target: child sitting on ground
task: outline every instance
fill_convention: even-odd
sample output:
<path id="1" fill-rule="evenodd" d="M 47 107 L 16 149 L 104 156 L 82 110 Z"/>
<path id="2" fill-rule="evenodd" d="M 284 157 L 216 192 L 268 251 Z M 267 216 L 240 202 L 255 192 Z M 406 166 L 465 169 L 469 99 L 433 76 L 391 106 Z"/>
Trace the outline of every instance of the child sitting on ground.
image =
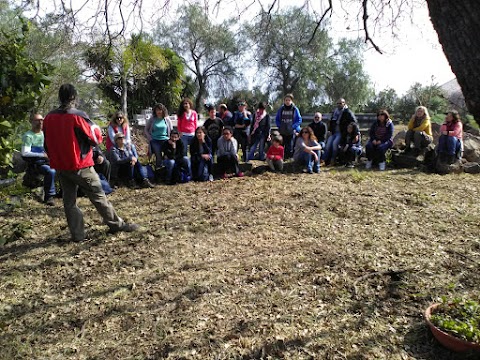
<path id="1" fill-rule="evenodd" d="M 266 161 L 271 170 L 275 172 L 279 171 L 279 172 L 283 171 L 284 146 L 283 148 L 282 143 L 282 139 L 281 135 L 276 135 L 272 140 L 272 146 L 269 147 L 266 157 Z"/>

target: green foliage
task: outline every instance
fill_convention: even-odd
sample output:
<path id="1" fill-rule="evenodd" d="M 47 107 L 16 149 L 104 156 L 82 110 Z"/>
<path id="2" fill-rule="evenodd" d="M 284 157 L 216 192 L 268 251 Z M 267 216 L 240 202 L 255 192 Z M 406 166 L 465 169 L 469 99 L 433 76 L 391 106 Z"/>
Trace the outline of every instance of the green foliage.
<path id="1" fill-rule="evenodd" d="M 280 99 L 287 93 L 293 93 L 295 97 L 295 103 L 304 111 L 318 101 L 318 97 L 325 83 L 325 76 L 334 66 L 329 55 L 329 50 L 332 46 L 332 42 L 325 29 L 319 29 L 311 41 L 312 31 L 316 26 L 316 19 L 303 8 L 291 8 L 275 15 L 264 13 L 260 14 L 254 24 L 247 27 L 249 36 L 256 45 L 256 50 L 254 54 L 259 65 L 260 74 L 264 73 L 266 79 L 268 92 L 273 93 L 275 98 Z"/>
<path id="2" fill-rule="evenodd" d="M 363 68 L 363 56 L 364 46 L 360 40 L 353 40 L 341 39 L 338 44 L 334 55 L 335 65 L 327 76 L 328 80 L 325 87 L 326 93 L 332 103 L 340 98 L 345 98 L 350 108 L 355 111 L 362 110 L 373 93 L 373 90 L 370 85 L 370 81 L 369 77 Z"/>
<path id="3" fill-rule="evenodd" d="M 447 100 L 442 93 L 439 86 L 434 84 L 426 86 L 424 86 L 419 83 L 414 83 L 407 92 L 398 102 L 396 108 L 396 112 L 400 114 L 402 118 L 406 120 L 409 119 L 414 112 L 416 107 L 421 105 L 427 107 L 431 117 L 437 113 L 442 113 L 448 110 L 449 105 Z"/>
<path id="4" fill-rule="evenodd" d="M 218 95 L 224 93 L 229 87 L 236 74 L 236 66 L 234 61 L 240 53 L 239 40 L 230 29 L 229 23 L 225 21 L 221 24 L 213 24 L 204 10 L 199 4 L 184 5 L 179 8 L 177 20 L 170 24 L 161 21 L 155 32 L 156 41 L 163 46 L 170 48 L 180 55 L 185 65 L 195 77 L 196 87 L 195 108 L 200 109 L 202 99 L 210 95 Z"/>
<path id="5" fill-rule="evenodd" d="M 234 112 L 237 108 L 239 101 L 244 101 L 248 104 L 248 109 L 253 112 L 256 108 L 259 102 L 264 102 L 264 104 L 268 103 L 268 96 L 258 87 L 256 87 L 252 90 L 245 89 L 233 91 L 228 97 L 223 98 L 218 101 L 218 104 L 225 103 L 230 111 Z M 266 109 L 271 113 L 273 109 Z"/>
<path id="6" fill-rule="evenodd" d="M 142 35 L 133 35 L 127 46 L 119 44 L 115 46 L 102 43 L 97 43 L 89 47 L 85 54 L 88 66 L 94 71 L 94 77 L 104 97 L 113 105 L 121 103 L 125 106 L 122 95 L 126 95 L 127 103 L 130 104 L 128 111 L 130 115 L 139 113 L 141 109 L 151 106 L 157 102 L 162 102 L 169 108 L 178 105 L 183 87 L 182 79 L 183 75 L 183 66 L 178 56 L 172 51 L 168 49 L 163 49 L 154 44 L 148 36 Z"/>
<path id="7" fill-rule="evenodd" d="M 38 100 L 41 94 L 50 83 L 49 74 L 54 70 L 52 66 L 44 62 L 36 61 L 29 57 L 27 52 L 28 36 L 30 29 L 30 24 L 21 18 L 19 20 L 22 25 L 20 29 L 13 28 L 9 32 L 5 30 L 0 33 L 0 81 L 1 85 L 0 90 L 0 166 L 5 166 L 10 165 L 13 146 L 11 136 L 18 125 L 28 117 L 29 113 L 38 104 Z"/>
<path id="8" fill-rule="evenodd" d="M 390 88 L 388 88 L 381 91 L 369 102 L 367 106 L 364 110 L 366 112 L 376 112 L 381 109 L 386 109 L 390 114 L 394 114 L 397 110 L 398 102 L 399 102 L 399 98 L 395 90 Z"/>
<path id="9" fill-rule="evenodd" d="M 442 303 L 435 310 L 431 317 L 431 322 L 442 330 L 464 340 L 471 342 L 480 343 L 480 304 L 475 300 L 455 298 L 449 302 L 446 297 L 442 297 Z"/>

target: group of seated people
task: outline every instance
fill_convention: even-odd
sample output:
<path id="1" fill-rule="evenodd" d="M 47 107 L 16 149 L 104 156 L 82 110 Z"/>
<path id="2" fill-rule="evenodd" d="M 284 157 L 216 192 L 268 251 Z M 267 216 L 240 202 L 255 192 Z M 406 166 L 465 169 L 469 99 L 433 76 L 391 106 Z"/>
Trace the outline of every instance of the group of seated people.
<path id="1" fill-rule="evenodd" d="M 246 110 L 246 102 L 238 103 L 238 110 L 232 115 L 224 103 L 219 106 L 218 113 L 213 105 L 207 107 L 208 117 L 202 126 L 198 126 L 198 115 L 189 99 L 183 100 L 177 113 L 177 129 L 174 129 L 165 106 L 158 103 L 153 109 L 153 115 L 146 124 L 144 132 L 149 144 L 149 155 L 156 158 L 153 168 L 142 165 L 132 139 L 127 117 L 119 110 L 112 117 L 107 130 L 105 155 L 99 145 L 103 139 L 100 129 L 92 123 L 92 131 L 99 141 L 93 152 L 95 167 L 106 187 L 115 186 L 123 182 L 132 187 L 140 183 L 142 187 L 153 187 L 152 178 L 171 184 L 193 181 L 212 181 L 214 177 L 214 162 L 216 158 L 216 173 L 222 178 L 245 176 L 239 166 L 239 146 L 242 150 L 242 160 L 247 162 L 255 158 L 257 151 L 259 160 L 264 161 L 272 171 L 283 171 L 284 161 L 291 157 L 306 173 L 319 173 L 321 164 L 334 165 L 340 162 L 352 168 L 364 151 L 358 124 L 353 113 L 346 105 L 344 99 L 339 99 L 328 126 L 323 122 L 321 113 L 315 113 L 313 121 L 305 127 L 301 127 L 302 118 L 298 109 L 293 103 L 293 95 L 287 94 L 275 118 L 278 130 L 271 130 L 270 125 L 271 120 L 267 110 L 267 104 L 259 103 L 254 114 Z M 44 175 L 44 203 L 51 205 L 55 194 L 55 170 L 49 167 L 48 158 L 43 147 L 42 116 L 34 113 L 30 118 L 32 127 L 22 138 L 22 156 L 28 164 L 27 171 Z M 381 171 L 386 169 L 386 152 L 393 146 L 394 125 L 387 110 L 380 110 L 368 133 L 369 138 L 365 146 L 366 169 L 371 169 L 375 163 Z M 462 156 L 462 146 L 463 130 L 458 111 L 449 111 L 442 126 L 436 152 L 440 160 L 450 163 Z M 421 155 L 433 140 L 430 116 L 426 108 L 419 105 L 409 122 L 405 140 L 405 154 Z"/>

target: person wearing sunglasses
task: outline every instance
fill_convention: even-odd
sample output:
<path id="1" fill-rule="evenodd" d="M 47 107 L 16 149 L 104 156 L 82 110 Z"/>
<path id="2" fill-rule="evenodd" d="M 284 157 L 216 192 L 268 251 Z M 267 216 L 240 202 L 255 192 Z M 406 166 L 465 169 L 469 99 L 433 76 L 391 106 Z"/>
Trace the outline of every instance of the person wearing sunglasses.
<path id="1" fill-rule="evenodd" d="M 301 130 L 300 135 L 295 144 L 294 153 L 294 162 L 305 168 L 303 171 L 312 174 L 313 172 L 318 173 L 320 172 L 320 153 L 321 147 L 316 138 L 313 131 L 309 126 Z"/>
<path id="2" fill-rule="evenodd" d="M 132 141 L 129 123 L 127 116 L 121 111 L 117 111 L 112 115 L 107 131 L 106 148 L 109 152 L 115 145 L 115 135 L 120 132 L 124 134 L 125 138 L 125 147 L 132 151 L 135 157 L 138 158 L 138 154 L 135 146 Z"/>

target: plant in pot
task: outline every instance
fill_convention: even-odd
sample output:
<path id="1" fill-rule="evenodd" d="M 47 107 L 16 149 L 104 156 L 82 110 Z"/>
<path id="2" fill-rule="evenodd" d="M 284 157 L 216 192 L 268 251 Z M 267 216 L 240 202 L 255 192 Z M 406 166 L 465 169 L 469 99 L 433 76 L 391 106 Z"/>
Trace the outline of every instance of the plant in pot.
<path id="1" fill-rule="evenodd" d="M 431 305 L 425 312 L 425 319 L 431 330 L 435 338 L 444 346 L 451 350 L 459 352 L 468 351 L 480 351 L 480 303 L 474 300 L 457 298 L 450 300 L 442 296 L 442 302 Z"/>

